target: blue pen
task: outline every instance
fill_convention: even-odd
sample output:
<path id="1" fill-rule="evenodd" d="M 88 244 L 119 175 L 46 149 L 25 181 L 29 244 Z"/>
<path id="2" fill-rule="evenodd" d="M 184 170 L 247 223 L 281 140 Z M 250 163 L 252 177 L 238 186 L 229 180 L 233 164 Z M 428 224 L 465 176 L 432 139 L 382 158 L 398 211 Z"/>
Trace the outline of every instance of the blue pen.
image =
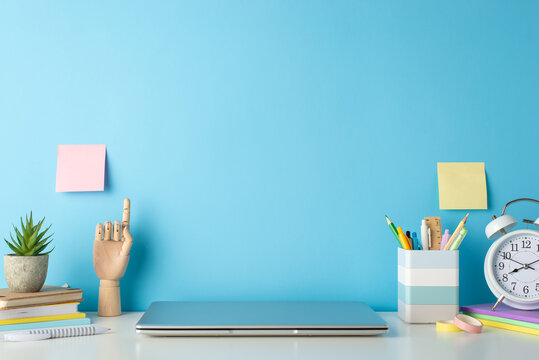
<path id="1" fill-rule="evenodd" d="M 412 238 L 414 246 L 414 250 L 422 250 L 421 242 L 418 240 L 416 232 L 413 232 L 412 234 Z"/>

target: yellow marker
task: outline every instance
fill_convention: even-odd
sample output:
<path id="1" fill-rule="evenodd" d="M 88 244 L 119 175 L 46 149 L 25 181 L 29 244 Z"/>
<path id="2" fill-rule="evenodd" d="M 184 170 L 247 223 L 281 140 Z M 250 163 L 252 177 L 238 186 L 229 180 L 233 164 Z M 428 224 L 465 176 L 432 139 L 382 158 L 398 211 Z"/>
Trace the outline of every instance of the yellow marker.
<path id="1" fill-rule="evenodd" d="M 403 245 L 403 248 L 406 250 L 412 250 L 412 247 L 411 247 L 409 242 L 401 227 L 398 227 L 397 230 L 400 240 Z"/>

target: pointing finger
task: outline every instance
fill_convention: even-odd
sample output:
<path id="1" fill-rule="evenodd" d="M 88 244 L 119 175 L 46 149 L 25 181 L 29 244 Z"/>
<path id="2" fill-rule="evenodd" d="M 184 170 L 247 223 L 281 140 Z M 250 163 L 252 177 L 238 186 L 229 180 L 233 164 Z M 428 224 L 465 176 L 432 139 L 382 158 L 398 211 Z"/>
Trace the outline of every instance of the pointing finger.
<path id="1" fill-rule="evenodd" d="M 130 251 L 133 241 L 132 235 L 130 234 L 129 229 L 125 228 L 124 227 L 122 236 L 124 240 L 120 254 L 122 256 L 129 256 Z"/>
<path id="2" fill-rule="evenodd" d="M 125 227 L 129 228 L 130 216 L 130 201 L 127 197 L 125 200 L 124 198 L 124 204 L 122 221 L 122 225 L 125 229 Z"/>
<path id="3" fill-rule="evenodd" d="M 103 224 L 99 223 L 98 225 L 97 223 L 95 234 L 95 241 L 99 241 L 103 240 Z"/>
<path id="4" fill-rule="evenodd" d="M 121 227 L 120 222 L 119 220 L 115 220 L 113 226 L 113 240 L 116 241 L 120 241 L 121 237 L 120 231 Z"/>
<path id="5" fill-rule="evenodd" d="M 104 227 L 104 241 L 111 240 L 112 227 L 112 223 L 110 221 L 106 221 Z"/>

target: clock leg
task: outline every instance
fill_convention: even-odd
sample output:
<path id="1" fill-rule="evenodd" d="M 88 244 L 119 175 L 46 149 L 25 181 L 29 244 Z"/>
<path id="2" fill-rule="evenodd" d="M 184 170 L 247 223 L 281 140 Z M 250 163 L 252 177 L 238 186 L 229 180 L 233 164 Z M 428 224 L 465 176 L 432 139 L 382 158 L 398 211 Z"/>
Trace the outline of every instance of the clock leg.
<path id="1" fill-rule="evenodd" d="M 497 308 L 500 303 L 504 300 L 505 296 L 503 295 L 501 296 L 500 296 L 496 303 L 494 305 L 491 309 L 493 311 Z"/>

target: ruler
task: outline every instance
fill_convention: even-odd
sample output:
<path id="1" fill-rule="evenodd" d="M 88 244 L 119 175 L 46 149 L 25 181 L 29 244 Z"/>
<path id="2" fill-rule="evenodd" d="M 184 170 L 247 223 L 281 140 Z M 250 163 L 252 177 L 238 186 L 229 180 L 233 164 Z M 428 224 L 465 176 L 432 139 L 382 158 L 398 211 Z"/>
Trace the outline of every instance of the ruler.
<path id="1" fill-rule="evenodd" d="M 442 237 L 442 232 L 441 221 L 440 217 L 425 217 L 426 224 L 429 229 L 430 229 L 431 235 L 431 245 L 430 250 L 440 250 L 441 243 Z"/>

